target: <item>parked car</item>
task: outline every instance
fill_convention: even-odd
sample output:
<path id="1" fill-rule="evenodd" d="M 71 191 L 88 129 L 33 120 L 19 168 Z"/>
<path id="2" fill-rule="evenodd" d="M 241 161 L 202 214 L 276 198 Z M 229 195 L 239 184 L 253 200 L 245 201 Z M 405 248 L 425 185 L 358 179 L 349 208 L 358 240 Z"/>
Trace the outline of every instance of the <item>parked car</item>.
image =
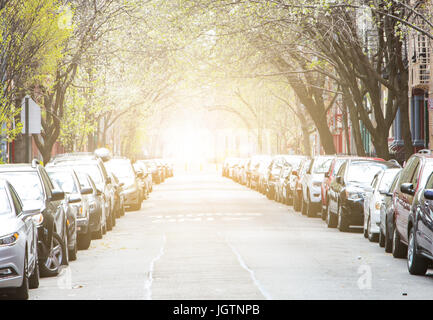
<path id="1" fill-rule="evenodd" d="M 292 175 L 292 171 L 299 171 L 300 168 L 302 164 L 303 160 L 307 158 L 306 156 L 298 155 L 288 155 L 284 156 L 285 163 L 290 165 L 291 167 L 291 171 L 285 185 L 287 204 L 293 204 L 294 196 L 295 193 L 296 177 L 295 175 Z"/>
<path id="2" fill-rule="evenodd" d="M 410 157 L 402 171 L 393 196 L 394 213 L 393 244 L 392 252 L 394 257 L 399 258 L 408 257 L 408 264 L 409 272 L 415 274 L 422 273 L 419 265 L 423 264 L 420 260 L 420 256 L 426 254 L 426 251 L 418 250 L 418 246 L 423 244 L 423 241 L 430 241 L 424 238 L 428 237 L 427 230 L 428 221 L 424 220 L 430 218 L 429 213 L 429 207 L 419 203 L 422 201 L 429 203 L 428 194 L 424 195 L 423 190 L 433 170 L 433 155 L 429 153 L 417 153 Z M 422 221 L 418 216 L 422 214 Z M 408 251 L 408 244 L 410 247 Z"/>
<path id="3" fill-rule="evenodd" d="M 126 206 L 133 210 L 140 210 L 142 202 L 141 194 L 139 186 L 139 179 L 141 176 L 136 173 L 132 165 L 130 160 L 124 157 L 116 157 L 104 163 L 108 171 L 113 172 L 119 180 L 120 182 L 124 183 L 123 188 L 124 202 L 125 206 Z"/>
<path id="4" fill-rule="evenodd" d="M 113 183 L 115 190 L 115 207 L 116 217 L 119 218 L 125 215 L 125 199 L 124 186 L 124 182 L 121 182 L 113 172 L 109 172 L 109 174 L 113 182 Z"/>
<path id="5" fill-rule="evenodd" d="M 140 161 L 145 163 L 150 171 L 152 176 L 152 181 L 157 184 L 161 183 L 162 180 L 160 171 L 156 163 L 152 160 L 140 160 Z M 228 175 L 227 176 L 228 178 Z"/>
<path id="6" fill-rule="evenodd" d="M 276 184 L 276 201 L 279 202 L 286 204 L 289 204 L 290 198 L 289 190 L 290 186 L 290 180 L 289 182 L 291 171 L 292 171 L 292 167 L 289 163 L 285 163 L 281 168 L 278 180 Z"/>
<path id="7" fill-rule="evenodd" d="M 306 170 L 302 182 L 302 202 L 301 209 L 303 214 L 309 217 L 315 216 L 321 209 L 322 202 L 321 201 L 321 189 L 322 183 L 325 177 L 325 173 L 328 172 L 333 158 L 332 156 L 315 156 L 312 160 L 309 166 Z"/>
<path id="8" fill-rule="evenodd" d="M 326 220 L 327 209 L 328 201 L 328 192 L 330 185 L 335 178 L 336 175 L 340 167 L 345 160 L 346 159 L 350 157 L 351 156 L 335 156 L 332 160 L 329 170 L 325 173 L 325 177 L 322 183 L 321 188 L 321 195 L 322 209 L 321 214 L 322 220 Z"/>
<path id="9" fill-rule="evenodd" d="M 381 205 L 380 210 L 380 222 L 379 229 L 380 227 L 379 240 L 379 245 L 385 248 L 385 252 L 390 253 L 392 252 L 393 229 L 394 223 L 394 210 L 392 198 L 396 188 L 401 172 L 401 169 L 394 178 L 392 183 L 389 188 L 384 195 Z"/>
<path id="10" fill-rule="evenodd" d="M 1 178 L 0 183 L 0 293 L 6 293 L 17 299 L 28 299 L 28 289 L 39 288 L 38 245 L 38 234 L 36 225 L 33 220 L 39 221 L 39 212 L 28 212 L 24 211 L 22 202 L 19 196 L 10 183 Z"/>
<path id="11" fill-rule="evenodd" d="M 292 175 L 290 176 L 295 178 L 291 178 L 293 185 L 292 189 L 294 193 L 293 202 L 293 207 L 295 211 L 301 211 L 302 207 L 302 186 L 304 177 L 306 172 L 309 167 L 312 160 L 311 158 L 307 158 L 303 159 L 300 165 L 298 170 L 292 170 L 291 174 Z"/>
<path id="12" fill-rule="evenodd" d="M 432 266 L 433 258 L 433 173 L 433 167 L 430 166 L 426 172 L 428 176 L 427 182 L 424 184 L 420 184 L 420 188 L 412 212 L 409 217 L 408 222 L 408 241 L 407 264 L 409 273 L 415 275 L 424 275 L 428 268 Z"/>
<path id="13" fill-rule="evenodd" d="M 141 198 L 145 200 L 148 199 L 149 195 L 151 191 L 151 186 L 149 182 L 149 176 L 151 180 L 151 176 L 148 171 L 147 167 L 144 163 L 140 162 L 135 162 L 133 165 L 135 172 L 137 173 L 139 184 L 141 194 Z"/>
<path id="14" fill-rule="evenodd" d="M 269 171 L 269 167 L 272 161 L 272 157 L 270 156 L 262 156 L 262 157 L 258 159 L 258 163 L 255 168 L 256 169 L 252 171 L 252 177 L 251 182 L 253 187 L 258 191 L 263 194 L 266 194 L 267 190 L 267 183 Z"/>
<path id="15" fill-rule="evenodd" d="M 367 190 L 364 200 L 364 220 L 363 229 L 364 237 L 368 238 L 372 242 L 376 242 L 379 240 L 380 228 L 380 208 L 385 196 L 389 189 L 395 177 L 401 169 L 401 167 L 391 163 L 390 167 L 378 172 L 373 179 L 371 186 L 371 190 Z"/>
<path id="16" fill-rule="evenodd" d="M 45 169 L 39 162 L 34 160 L 31 164 L 9 164 L 0 166 L 0 178 L 8 180 L 17 192 L 22 201 L 24 211 L 33 214 L 37 225 L 38 237 L 38 256 L 39 268 L 41 276 L 56 276 L 60 270 L 60 265 L 68 265 L 68 241 L 67 216 L 62 203 L 65 196 L 64 192 L 55 188 Z"/>
<path id="17" fill-rule="evenodd" d="M 115 198 L 115 192 L 113 184 L 108 174 L 103 161 L 102 158 L 92 153 L 84 153 L 76 152 L 78 153 L 61 154 L 56 156 L 50 161 L 49 165 L 58 166 L 66 166 L 71 167 L 78 173 L 85 173 L 89 174 L 99 191 L 103 194 L 104 205 L 108 216 L 107 223 L 107 230 L 112 230 L 116 223 L 116 220 L 114 208 Z"/>
<path id="18" fill-rule="evenodd" d="M 53 182 L 59 186 L 66 193 L 66 198 L 71 207 L 75 212 L 76 220 L 77 238 L 78 250 L 87 250 L 90 246 L 92 238 L 92 233 L 98 233 L 102 234 L 102 229 L 103 225 L 102 220 L 102 216 L 95 217 L 91 217 L 91 214 L 95 214 L 95 211 L 90 211 L 92 203 L 94 197 L 92 188 L 82 188 L 81 183 L 76 173 L 72 168 L 66 167 L 47 166 L 47 172 Z M 75 260 L 77 246 L 69 249 L 69 257 L 74 257 L 70 260 Z M 73 227 L 69 222 L 69 228 Z"/>
<path id="19" fill-rule="evenodd" d="M 375 175 L 380 171 L 388 168 L 391 164 L 384 161 L 374 160 L 363 158 L 351 158 L 346 160 L 341 166 L 334 180 L 331 184 L 328 193 L 328 209 L 326 221 L 329 228 L 337 227 L 341 231 L 347 231 L 350 226 L 363 226 L 364 222 L 364 199 L 366 191 L 371 187 L 371 183 Z"/>
<path id="20" fill-rule="evenodd" d="M 109 217 L 109 213 L 105 205 L 105 201 L 103 193 L 96 187 L 96 185 L 90 175 L 84 172 L 76 172 L 80 182 L 81 188 L 92 188 L 91 198 L 89 194 L 90 225 L 92 229 L 96 230 L 99 229 L 95 226 L 102 223 L 102 229 L 94 232 L 92 235 L 92 239 L 102 239 L 103 235 L 107 233 L 107 225 Z"/>
<path id="21" fill-rule="evenodd" d="M 143 161 L 141 160 L 137 161 L 136 163 L 141 166 L 140 167 L 143 172 L 145 184 L 149 194 L 153 191 L 153 179 L 152 172 L 150 166 Z"/>

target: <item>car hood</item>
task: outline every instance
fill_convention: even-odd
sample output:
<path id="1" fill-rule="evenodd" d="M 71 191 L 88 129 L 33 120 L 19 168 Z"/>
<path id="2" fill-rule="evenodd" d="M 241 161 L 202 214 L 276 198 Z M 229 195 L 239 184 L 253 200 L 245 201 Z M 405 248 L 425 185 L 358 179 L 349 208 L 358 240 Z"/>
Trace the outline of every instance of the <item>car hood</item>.
<path id="1" fill-rule="evenodd" d="M 0 216 L 0 237 L 3 236 L 11 234 L 17 231 L 18 231 L 18 222 L 17 218 L 12 215 L 8 215 L 4 216 Z"/>

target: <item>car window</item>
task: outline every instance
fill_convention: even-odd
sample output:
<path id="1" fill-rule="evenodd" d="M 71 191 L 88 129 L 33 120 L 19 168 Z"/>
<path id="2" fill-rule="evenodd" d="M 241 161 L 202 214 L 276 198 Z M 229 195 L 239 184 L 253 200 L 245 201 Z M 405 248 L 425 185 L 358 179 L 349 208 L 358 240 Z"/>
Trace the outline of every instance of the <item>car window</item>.
<path id="1" fill-rule="evenodd" d="M 312 165 L 312 173 L 324 173 L 328 172 L 332 161 L 332 158 L 317 158 Z"/>
<path id="2" fill-rule="evenodd" d="M 41 179 L 36 171 L 24 171 L 22 172 L 1 172 L 0 177 L 5 179 L 9 181 L 15 189 L 23 202 L 34 201 L 42 202 L 44 200 L 44 196 Z"/>
<path id="3" fill-rule="evenodd" d="M 411 181 L 413 176 L 413 173 L 419 160 L 418 159 L 417 157 L 412 157 L 414 158 L 409 159 L 401 174 L 400 182 L 400 186 L 402 183 L 406 183 Z"/>
<path id="4" fill-rule="evenodd" d="M 114 172 L 119 179 L 135 178 L 135 174 L 133 169 L 129 161 L 119 161 L 113 160 L 105 163 L 105 166 L 109 171 Z"/>
<path id="5" fill-rule="evenodd" d="M 56 171 L 52 172 L 48 172 L 48 174 L 52 181 L 56 183 L 61 190 L 67 193 L 74 194 L 74 193 L 78 193 L 78 189 L 73 176 L 71 172 L 59 171 Z"/>
<path id="6" fill-rule="evenodd" d="M 75 171 L 80 173 L 89 174 L 90 176 L 93 180 L 95 184 L 103 184 L 104 182 L 103 177 L 98 165 L 96 164 L 93 165 L 91 164 L 87 165 L 78 165 L 74 166 Z"/>
<path id="7" fill-rule="evenodd" d="M 6 189 L 4 186 L 1 186 L 0 189 L 0 216 L 5 215 L 10 215 L 12 211 Z"/>
<path id="8" fill-rule="evenodd" d="M 426 183 L 425 188 L 426 189 L 433 189 L 433 173 L 431 173 Z"/>
<path id="9" fill-rule="evenodd" d="M 380 190 L 388 191 L 391 187 L 392 184 L 395 183 L 394 180 L 397 174 L 399 173 L 400 169 L 390 169 L 385 171 L 380 182 L 379 189 Z"/>
<path id="10" fill-rule="evenodd" d="M 414 169 L 411 180 L 408 182 L 411 182 L 412 183 L 414 187 L 416 187 L 418 182 L 420 167 L 421 169 L 421 163 L 420 159 L 416 159 L 419 160 L 416 163 L 415 169 Z"/>
<path id="11" fill-rule="evenodd" d="M 379 176 L 377 175 L 376 175 L 373 180 L 372 183 L 372 188 L 375 189 L 378 181 Z"/>
<path id="12" fill-rule="evenodd" d="M 333 176 L 336 175 L 336 174 L 339 170 L 342 165 L 345 161 L 346 160 L 339 159 L 341 160 L 336 160 L 334 166 L 332 173 Z"/>
<path id="13" fill-rule="evenodd" d="M 347 164 L 346 160 L 340 167 L 336 175 L 336 176 L 340 176 L 343 177 L 344 175 Z"/>
<path id="14" fill-rule="evenodd" d="M 371 184 L 374 177 L 379 171 L 383 170 L 383 166 L 377 163 L 368 161 L 352 161 L 349 167 L 347 172 L 346 181 L 355 183 L 364 184 Z"/>

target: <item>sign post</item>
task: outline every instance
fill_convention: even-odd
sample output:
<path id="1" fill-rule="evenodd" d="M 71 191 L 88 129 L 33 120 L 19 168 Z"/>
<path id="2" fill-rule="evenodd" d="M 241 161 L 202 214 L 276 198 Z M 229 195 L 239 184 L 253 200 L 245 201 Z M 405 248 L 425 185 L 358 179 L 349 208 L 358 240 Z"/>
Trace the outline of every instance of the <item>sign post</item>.
<path id="1" fill-rule="evenodd" d="M 26 162 L 31 163 L 32 159 L 32 134 L 41 134 L 41 108 L 37 105 L 35 101 L 28 96 L 26 96 L 22 104 L 24 107 L 21 111 L 21 121 L 23 124 L 23 129 L 22 134 L 24 134 L 25 146 L 25 158 Z"/>

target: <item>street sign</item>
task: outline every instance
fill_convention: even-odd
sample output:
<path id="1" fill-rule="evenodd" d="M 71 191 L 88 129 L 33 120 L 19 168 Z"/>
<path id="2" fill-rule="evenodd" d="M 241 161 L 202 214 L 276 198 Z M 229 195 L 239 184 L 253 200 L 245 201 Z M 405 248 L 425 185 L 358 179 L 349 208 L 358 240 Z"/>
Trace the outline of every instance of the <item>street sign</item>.
<path id="1" fill-rule="evenodd" d="M 24 134 L 41 134 L 41 109 L 35 101 L 28 96 L 23 99 L 21 106 L 22 107 L 21 112 L 21 121 L 23 125 L 22 132 Z M 27 119 L 26 114 L 28 114 L 29 121 L 28 122 L 28 132 L 26 132 L 27 125 L 26 124 Z M 28 110 L 26 113 L 26 99 L 28 99 Z"/>

